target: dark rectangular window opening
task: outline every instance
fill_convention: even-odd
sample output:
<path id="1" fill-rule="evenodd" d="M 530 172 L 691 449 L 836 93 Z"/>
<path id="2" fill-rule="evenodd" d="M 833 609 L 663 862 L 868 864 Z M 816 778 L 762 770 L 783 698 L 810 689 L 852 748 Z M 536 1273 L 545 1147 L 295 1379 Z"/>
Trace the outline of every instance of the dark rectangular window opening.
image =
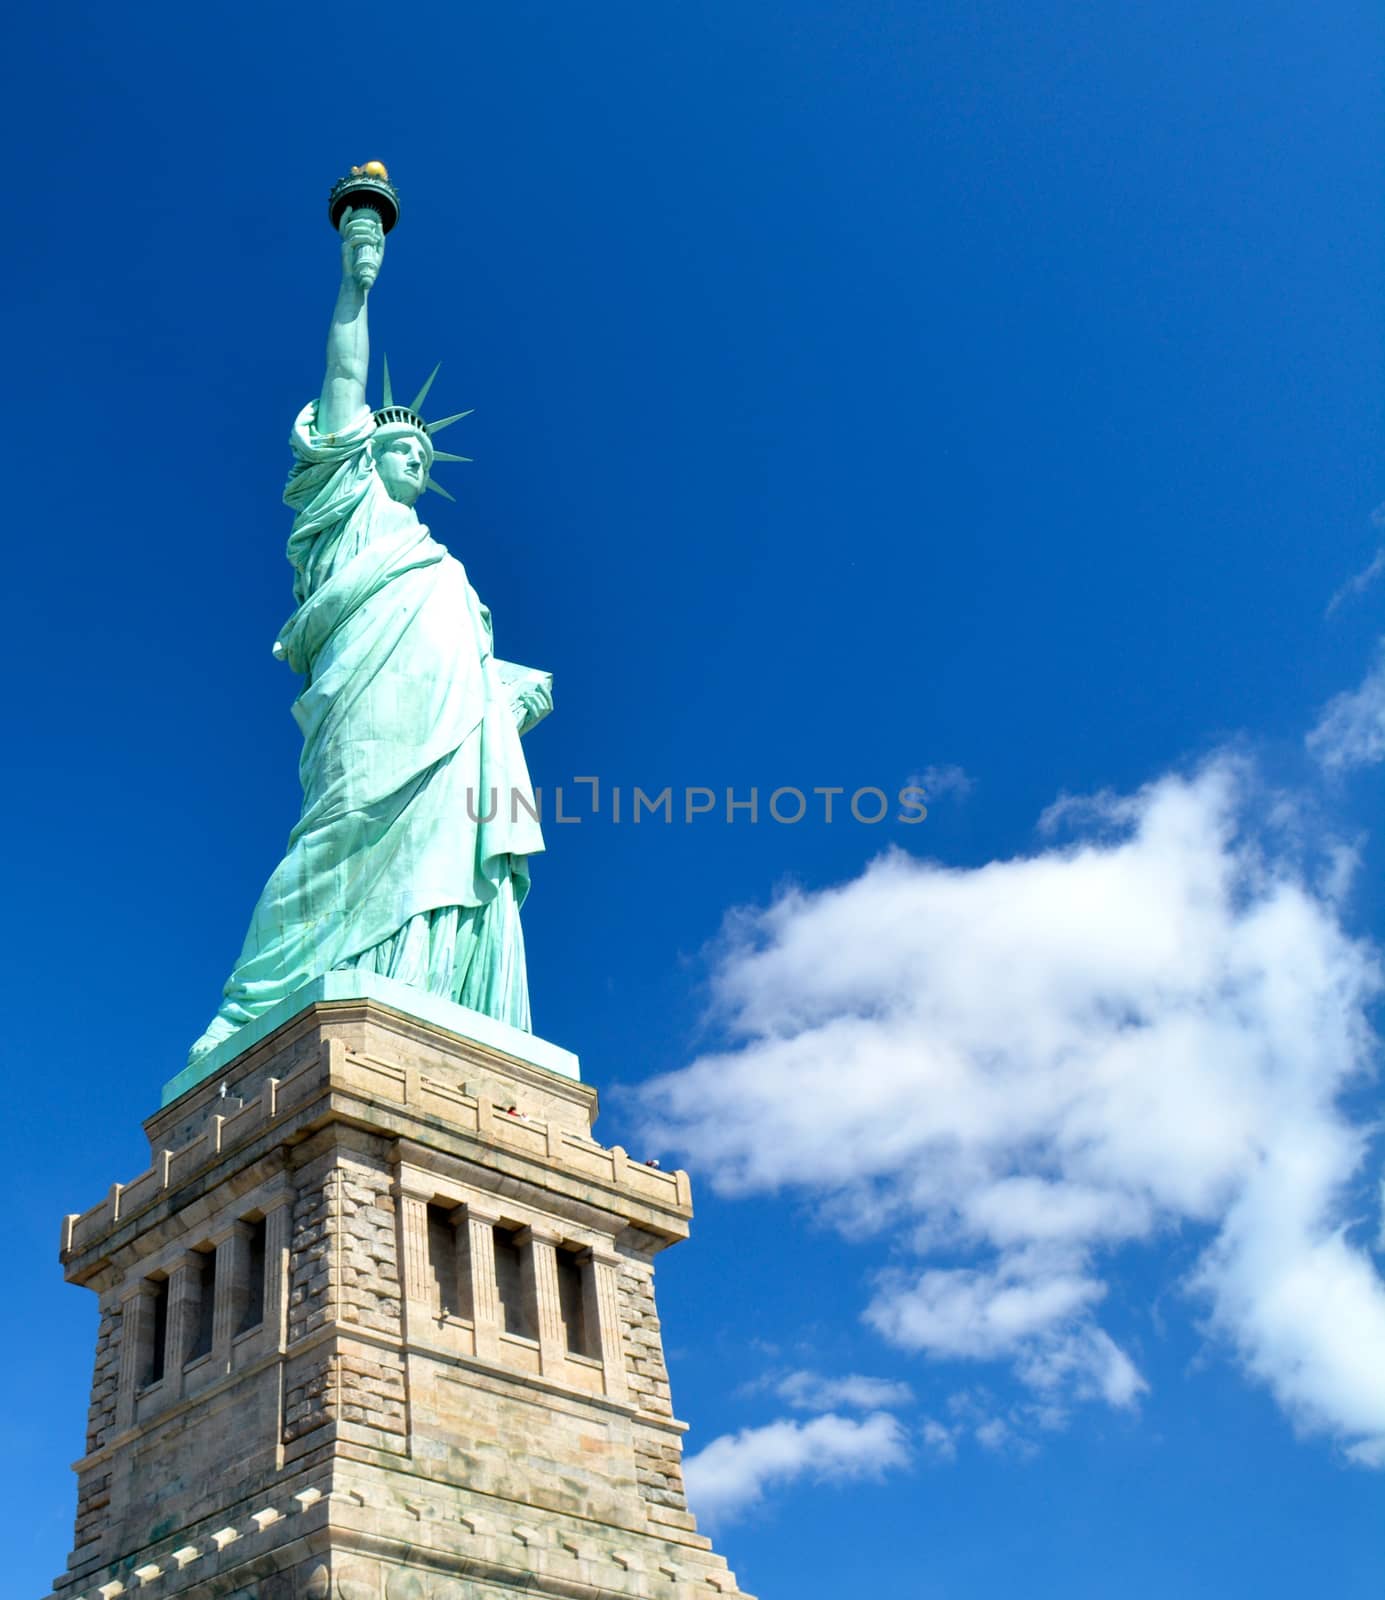
<path id="1" fill-rule="evenodd" d="M 567 1349 L 570 1354 L 589 1357 L 594 1354 L 589 1345 L 585 1298 L 586 1294 L 583 1269 L 576 1251 L 566 1247 L 558 1247 L 556 1254 L 560 1307 Z"/>
<path id="2" fill-rule="evenodd" d="M 502 1328 L 505 1333 L 533 1340 L 537 1339 L 537 1324 L 526 1280 L 522 1248 L 512 1231 L 497 1225 L 494 1230 L 494 1247 L 497 1294 L 502 1314 Z"/>
<path id="3" fill-rule="evenodd" d="M 198 1288 L 197 1316 L 194 1339 L 186 1357 L 186 1361 L 193 1361 L 209 1354 L 213 1344 L 217 1253 L 213 1250 L 202 1252 L 197 1270 Z"/>
<path id="4" fill-rule="evenodd" d="M 163 1380 L 165 1369 L 165 1353 L 168 1324 L 169 1294 L 169 1281 L 165 1278 L 152 1281 L 152 1313 L 148 1323 L 150 1343 L 144 1386 L 150 1386 Z"/>
<path id="5" fill-rule="evenodd" d="M 263 1323 L 266 1300 L 267 1222 L 262 1218 L 249 1224 L 249 1235 L 247 1243 L 247 1269 L 248 1275 L 246 1307 L 237 1334 L 245 1333 Z"/>
<path id="6" fill-rule="evenodd" d="M 459 1229 L 453 1224 L 451 1207 L 430 1204 L 427 1208 L 428 1254 L 431 1301 L 434 1309 L 441 1316 L 463 1316 L 469 1313 L 469 1295 L 464 1297 L 458 1245 Z"/>

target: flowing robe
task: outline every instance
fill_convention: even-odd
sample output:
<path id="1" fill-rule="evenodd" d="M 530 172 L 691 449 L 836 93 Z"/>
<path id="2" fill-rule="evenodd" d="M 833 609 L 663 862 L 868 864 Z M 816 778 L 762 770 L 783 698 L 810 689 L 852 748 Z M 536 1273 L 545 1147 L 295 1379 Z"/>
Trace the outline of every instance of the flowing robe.
<path id="1" fill-rule="evenodd" d="M 194 1059 L 318 975 L 346 967 L 364 967 L 441 994 L 527 1029 L 530 1023 L 519 906 L 528 890 L 527 856 L 544 848 L 514 712 L 514 697 L 493 654 L 490 617 L 458 563 L 408 507 L 389 498 L 367 445 L 375 426 L 368 411 L 333 436 L 317 433 L 315 403 L 300 412 L 291 438 L 296 459 L 284 496 L 296 513 L 288 547 L 298 608 L 279 636 L 274 651 L 306 678 L 293 712 L 302 732 L 303 813 L 255 909 L 241 954 L 213 1024 L 192 1049 Z"/>

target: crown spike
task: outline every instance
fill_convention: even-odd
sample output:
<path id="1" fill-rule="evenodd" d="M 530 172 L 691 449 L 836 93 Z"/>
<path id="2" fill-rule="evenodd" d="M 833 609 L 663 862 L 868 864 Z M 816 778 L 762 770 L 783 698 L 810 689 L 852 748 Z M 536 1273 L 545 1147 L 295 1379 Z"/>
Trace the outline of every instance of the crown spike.
<path id="1" fill-rule="evenodd" d="M 455 503 L 455 496 L 434 481 L 432 477 L 428 476 L 425 482 L 426 489 L 432 490 L 444 498 Z"/>
<path id="2" fill-rule="evenodd" d="M 426 398 L 440 369 L 441 361 L 434 368 L 413 400 L 410 404 L 410 409 L 421 413 L 421 409 Z"/>
<path id="3" fill-rule="evenodd" d="M 382 354 L 383 370 L 383 404 L 382 409 L 393 405 L 393 399 L 392 386 L 387 356 Z"/>
<path id="4" fill-rule="evenodd" d="M 443 462 L 471 462 L 473 458 L 457 454 L 434 450 L 433 455 L 433 460 Z"/>
<path id="5" fill-rule="evenodd" d="M 430 435 L 435 433 L 472 414 L 474 407 L 465 411 L 427 424 L 427 429 Z"/>

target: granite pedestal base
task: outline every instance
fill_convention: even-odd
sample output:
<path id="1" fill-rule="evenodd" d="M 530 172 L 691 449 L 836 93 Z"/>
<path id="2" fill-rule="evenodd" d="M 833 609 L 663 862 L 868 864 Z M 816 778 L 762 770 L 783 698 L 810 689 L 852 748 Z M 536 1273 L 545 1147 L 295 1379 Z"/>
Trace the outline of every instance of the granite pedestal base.
<path id="1" fill-rule="evenodd" d="M 62 1258 L 68 1279 L 99 1294 L 101 1315 L 86 1451 L 79 1463 L 75 1546 L 54 1600 L 172 1600 L 513 1600 L 519 1596 L 704 1600 L 742 1593 L 685 1505 L 680 1463 L 683 1425 L 673 1416 L 653 1288 L 654 1256 L 686 1236 L 692 1209 L 687 1175 L 646 1166 L 591 1138 L 597 1098 L 566 1055 L 467 1035 L 452 1018 L 414 1014 L 392 994 L 314 995 L 168 1103 L 147 1122 L 151 1167 L 64 1224 Z"/>

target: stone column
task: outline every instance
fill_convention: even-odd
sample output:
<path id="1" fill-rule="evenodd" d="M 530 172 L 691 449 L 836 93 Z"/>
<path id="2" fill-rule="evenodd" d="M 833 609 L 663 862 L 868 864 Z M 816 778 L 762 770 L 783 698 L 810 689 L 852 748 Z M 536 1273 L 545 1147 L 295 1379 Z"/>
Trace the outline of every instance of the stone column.
<path id="1" fill-rule="evenodd" d="M 427 1197 L 409 1184 L 409 1174 L 401 1167 L 395 1189 L 397 1249 L 400 1276 L 402 1329 L 405 1339 L 410 1342 L 427 1341 L 435 1329 L 429 1237 Z"/>
<path id="2" fill-rule="evenodd" d="M 289 1257 L 292 1229 L 294 1193 L 288 1192 L 270 1199 L 266 1213 L 264 1311 L 264 1327 L 270 1331 L 270 1338 L 281 1350 L 285 1345 L 288 1298 Z"/>
<path id="3" fill-rule="evenodd" d="M 624 1402 L 628 1395 L 620 1326 L 617 1275 L 620 1259 L 615 1253 L 593 1248 L 587 1251 L 579 1258 L 583 1274 L 583 1305 L 589 1351 L 598 1352 L 602 1363 L 605 1392 L 608 1398 Z"/>
<path id="4" fill-rule="evenodd" d="M 526 1276 L 529 1291 L 533 1298 L 538 1336 L 541 1374 L 555 1376 L 564 1373 L 566 1362 L 566 1336 L 562 1316 L 556 1254 L 556 1247 L 560 1241 L 557 1235 L 530 1226 L 517 1235 L 519 1244 L 525 1249 Z"/>
<path id="5" fill-rule="evenodd" d="M 132 1425 L 135 1419 L 136 1396 L 148 1376 L 154 1353 L 153 1345 L 156 1319 L 155 1307 L 158 1285 L 147 1279 L 137 1284 L 122 1300 L 120 1363 L 117 1394 L 116 1431 L 120 1432 Z"/>
<path id="6" fill-rule="evenodd" d="M 170 1393 L 181 1393 L 183 1364 L 188 1360 L 199 1329 L 201 1306 L 202 1254 L 195 1251 L 187 1251 L 180 1258 L 169 1279 L 167 1324 L 164 1361 L 165 1380 L 170 1386 Z"/>
<path id="7" fill-rule="evenodd" d="M 421 1195 L 401 1189 L 397 1190 L 399 1258 L 403 1297 L 409 1303 L 427 1310 L 431 1308 L 431 1280 L 429 1254 L 427 1200 Z"/>
<path id="8" fill-rule="evenodd" d="M 238 1220 L 214 1240 L 216 1257 L 212 1353 L 215 1365 L 227 1371 L 230 1366 L 232 1340 L 241 1329 L 251 1299 L 250 1272 L 250 1224 Z"/>
<path id="9" fill-rule="evenodd" d="M 464 1209 L 468 1238 L 467 1260 L 470 1277 L 470 1291 L 476 1356 L 493 1362 L 499 1360 L 500 1316 L 495 1263 L 494 1228 L 499 1218 L 468 1202 Z"/>

